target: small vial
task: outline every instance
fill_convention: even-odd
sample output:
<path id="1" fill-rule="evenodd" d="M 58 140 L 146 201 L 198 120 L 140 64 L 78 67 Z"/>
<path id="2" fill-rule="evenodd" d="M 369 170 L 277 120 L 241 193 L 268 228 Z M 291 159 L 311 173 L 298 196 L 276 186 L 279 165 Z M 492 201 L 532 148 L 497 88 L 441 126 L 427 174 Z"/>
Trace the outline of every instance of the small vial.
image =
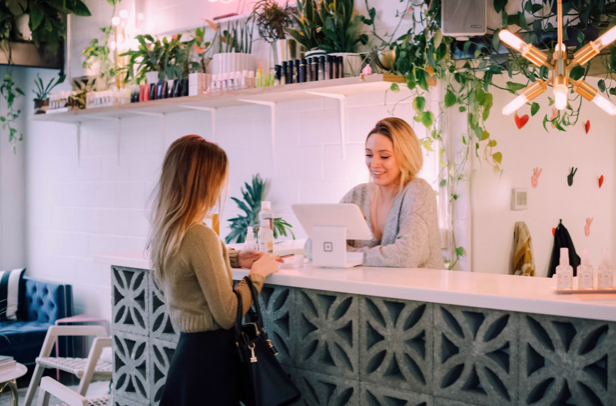
<path id="1" fill-rule="evenodd" d="M 339 73 L 339 78 L 343 78 L 345 77 L 344 72 L 344 57 L 340 56 L 338 57 Z"/>
<path id="2" fill-rule="evenodd" d="M 247 70 L 243 70 L 242 73 L 241 85 L 241 89 L 246 89 L 248 86 L 248 72 Z"/>
<path id="3" fill-rule="evenodd" d="M 319 58 L 317 57 L 313 57 L 311 63 L 311 70 L 312 74 L 311 81 L 318 81 L 319 79 Z"/>
<path id="4" fill-rule="evenodd" d="M 248 75 L 247 88 L 254 88 L 256 87 L 255 76 L 255 72 L 251 70 L 251 71 L 248 72 Z"/>
<path id="5" fill-rule="evenodd" d="M 293 70 L 294 76 L 294 83 L 301 83 L 300 80 L 300 67 L 301 61 L 298 59 L 294 61 L 294 72 Z"/>
<path id="6" fill-rule="evenodd" d="M 285 61 L 283 63 L 282 61 L 281 74 L 281 85 L 285 85 L 287 84 L 288 74 L 288 63 L 289 62 Z"/>
<path id="7" fill-rule="evenodd" d="M 327 71 L 326 56 L 321 56 L 319 59 L 320 64 L 319 75 L 319 80 L 328 80 Z"/>
<path id="8" fill-rule="evenodd" d="M 242 76 L 242 72 L 240 71 L 236 71 L 235 74 L 235 90 L 237 90 L 241 89 Z"/>
<path id="9" fill-rule="evenodd" d="M 328 55 L 327 58 L 327 76 L 328 80 L 330 79 L 334 79 L 335 77 L 334 59 L 335 57 L 331 55 Z"/>
<path id="10" fill-rule="evenodd" d="M 307 82 L 307 63 L 306 59 L 301 59 L 299 67 L 299 83 L 303 83 Z"/>
<path id="11" fill-rule="evenodd" d="M 337 79 L 341 77 L 340 74 L 340 68 L 339 61 L 338 57 L 335 56 L 331 59 L 333 59 L 333 63 L 334 71 L 333 78 L 335 78 Z"/>
<path id="12" fill-rule="evenodd" d="M 279 86 L 281 85 L 282 73 L 282 69 L 281 65 L 275 65 L 275 71 L 274 86 Z"/>

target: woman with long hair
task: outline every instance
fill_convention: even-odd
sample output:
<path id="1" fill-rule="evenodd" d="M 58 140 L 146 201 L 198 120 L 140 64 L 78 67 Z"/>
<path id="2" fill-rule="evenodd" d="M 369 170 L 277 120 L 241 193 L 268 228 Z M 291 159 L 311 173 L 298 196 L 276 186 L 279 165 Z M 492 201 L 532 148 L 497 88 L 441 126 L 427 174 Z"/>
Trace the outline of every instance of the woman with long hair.
<path id="1" fill-rule="evenodd" d="M 168 372 L 166 383 L 160 406 L 190 406 L 195 405 L 238 406 L 238 362 L 233 329 L 235 322 L 238 302 L 233 289 L 232 267 L 250 268 L 249 277 L 260 293 L 265 277 L 278 271 L 279 258 L 250 250 L 228 251 L 216 233 L 204 224 L 203 220 L 222 200 L 222 192 L 227 182 L 229 165 L 226 153 L 221 148 L 197 135 L 187 135 L 175 141 L 170 147 L 164 159 L 160 180 L 153 195 L 152 228 L 149 241 L 152 268 L 156 283 L 164 292 L 172 322 L 180 331 L 180 338 Z M 247 312 L 252 303 L 249 287 L 243 280 L 235 289 L 243 298 L 243 313 Z"/>
<path id="2" fill-rule="evenodd" d="M 410 125 L 402 119 L 390 117 L 379 121 L 367 136 L 365 143 L 365 162 L 370 174 L 371 182 L 354 187 L 342 198 L 341 203 L 354 203 L 361 209 L 372 232 L 374 238 L 365 241 L 353 240 L 348 242 L 348 251 L 359 251 L 364 253 L 363 266 L 444 269 L 438 224 L 436 197 L 434 191 L 426 181 L 417 177 L 423 165 L 423 157 L 419 140 Z M 306 245 L 307 254 L 311 251 L 311 242 Z"/>

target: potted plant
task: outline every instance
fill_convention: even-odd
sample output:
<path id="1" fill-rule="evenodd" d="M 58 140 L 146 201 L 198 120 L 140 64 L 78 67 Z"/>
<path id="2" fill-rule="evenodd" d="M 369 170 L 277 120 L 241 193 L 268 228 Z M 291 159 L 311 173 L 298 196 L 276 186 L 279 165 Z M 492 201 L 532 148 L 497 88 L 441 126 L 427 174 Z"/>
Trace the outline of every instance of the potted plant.
<path id="1" fill-rule="evenodd" d="M 290 59 L 288 49 L 286 30 L 293 22 L 292 9 L 288 4 L 288 0 L 284 5 L 280 5 L 274 0 L 259 0 L 254 4 L 251 18 L 254 20 L 260 35 L 266 42 L 272 44 L 275 64 L 281 64 L 282 62 Z"/>
<path id="2" fill-rule="evenodd" d="M 34 80 L 36 88 L 33 92 L 37 96 L 34 100 L 35 114 L 45 114 L 46 109 L 49 105 L 49 95 L 54 88 L 65 81 L 65 75 L 60 75 L 56 78 L 53 78 L 45 85 L 43 81 L 37 73 L 37 79 Z"/>
<path id="3" fill-rule="evenodd" d="M 220 33 L 220 27 L 217 27 L 217 32 L 219 32 L 218 53 L 213 56 L 213 73 L 222 74 L 245 70 L 251 71 L 255 69 L 254 59 L 251 54 L 252 49 L 254 25 L 250 18 L 245 22 L 228 23 L 227 28 Z"/>
<path id="4" fill-rule="evenodd" d="M 324 33 L 322 32 L 323 22 L 322 17 L 319 11 L 319 3 L 315 0 L 297 0 L 297 12 L 293 13 L 293 18 L 296 28 L 287 27 L 286 31 L 293 39 L 307 50 L 307 54 L 320 53 L 325 53 L 319 48 L 324 42 Z"/>
<path id="5" fill-rule="evenodd" d="M 239 243 L 243 243 L 246 237 L 248 226 L 253 227 L 257 232 L 259 225 L 259 215 L 261 208 L 261 203 L 265 196 L 267 191 L 268 181 L 264 180 L 258 174 L 252 177 L 252 184 L 246 183 L 241 190 L 243 201 L 234 197 L 230 198 L 235 201 L 240 209 L 244 211 L 245 215 L 239 215 L 235 218 L 229 219 L 231 231 L 225 238 L 227 244 L 234 242 Z M 281 235 L 287 237 L 287 232 L 290 232 L 294 240 L 295 236 L 291 228 L 293 226 L 281 218 L 274 218 L 273 223 L 273 229 L 274 239 Z"/>

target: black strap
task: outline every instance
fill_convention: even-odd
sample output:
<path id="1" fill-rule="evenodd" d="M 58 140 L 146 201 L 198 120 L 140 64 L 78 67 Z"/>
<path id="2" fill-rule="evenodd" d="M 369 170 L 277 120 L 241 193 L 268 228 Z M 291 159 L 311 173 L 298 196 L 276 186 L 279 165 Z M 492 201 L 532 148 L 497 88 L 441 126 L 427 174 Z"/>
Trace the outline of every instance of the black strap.
<path id="1" fill-rule="evenodd" d="M 234 291 L 238 301 L 236 314 L 235 333 L 235 341 L 239 356 L 241 362 L 243 362 L 242 352 L 241 352 L 239 347 L 240 345 L 240 341 L 242 328 L 243 310 L 243 302 L 241 294 L 235 290 Z"/>
<path id="2" fill-rule="evenodd" d="M 261 311 L 258 299 L 258 293 L 253 283 L 247 275 L 245 278 L 246 282 L 250 289 L 252 298 L 252 305 L 255 309 L 256 313 L 256 320 L 252 320 L 256 323 L 260 330 L 264 330 L 263 320 Z"/>

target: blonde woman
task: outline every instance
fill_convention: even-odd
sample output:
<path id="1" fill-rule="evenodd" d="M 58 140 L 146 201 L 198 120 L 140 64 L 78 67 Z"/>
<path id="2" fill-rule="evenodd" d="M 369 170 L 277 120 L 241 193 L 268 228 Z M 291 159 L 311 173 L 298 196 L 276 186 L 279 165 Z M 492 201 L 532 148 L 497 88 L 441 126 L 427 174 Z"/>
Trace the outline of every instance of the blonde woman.
<path id="1" fill-rule="evenodd" d="M 164 291 L 172 321 L 182 333 L 170 366 L 160 406 L 188 406 L 197 405 L 238 406 L 238 362 L 233 330 L 237 309 L 237 298 L 234 294 L 231 267 L 251 268 L 250 278 L 260 293 L 265 277 L 277 271 L 279 258 L 252 251 L 228 251 L 215 232 L 203 224 L 203 219 L 221 200 L 221 194 L 227 182 L 229 164 L 225 152 L 219 147 L 196 135 L 188 135 L 177 140 L 171 145 L 165 157 L 161 177 L 153 197 L 153 217 L 150 243 L 152 268 L 158 285 Z M 243 298 L 243 313 L 247 312 L 252 303 L 250 290 L 243 280 L 236 288 Z"/>
<path id="2" fill-rule="evenodd" d="M 372 232 L 374 238 L 364 241 L 349 241 L 348 251 L 359 251 L 364 253 L 364 266 L 387 267 L 444 269 L 438 225 L 436 197 L 434 191 L 426 181 L 417 177 L 423 165 L 423 157 L 420 143 L 411 126 L 402 119 L 390 117 L 379 121 L 366 138 L 365 147 L 366 165 L 371 175 L 371 182 L 354 187 L 342 198 L 341 203 L 354 203 L 361 209 Z M 305 250 L 309 253 L 311 247 L 308 243 Z"/>

